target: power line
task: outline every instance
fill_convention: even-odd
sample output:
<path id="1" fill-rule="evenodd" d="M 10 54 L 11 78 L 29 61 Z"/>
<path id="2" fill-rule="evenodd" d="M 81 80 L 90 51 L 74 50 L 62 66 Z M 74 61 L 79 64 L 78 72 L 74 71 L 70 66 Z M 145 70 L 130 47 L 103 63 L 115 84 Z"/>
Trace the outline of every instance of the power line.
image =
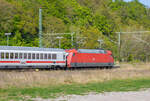
<path id="1" fill-rule="evenodd" d="M 150 31 L 135 31 L 131 32 L 114 32 L 118 34 L 119 33 L 123 34 L 126 33 L 149 33 Z"/>
<path id="2" fill-rule="evenodd" d="M 136 36 L 133 37 L 138 40 L 139 40 L 139 41 L 144 43 L 149 46 L 150 46 L 150 44 L 146 42 L 146 41 L 136 37 Z"/>
<path id="3" fill-rule="evenodd" d="M 120 46 L 121 39 L 120 38 L 121 36 L 119 35 L 123 34 L 136 33 L 150 33 L 150 31 L 135 31 L 131 32 L 114 32 L 118 34 L 118 46 Z"/>
<path id="4" fill-rule="evenodd" d="M 74 46 L 73 42 L 74 40 L 74 36 L 75 32 L 71 32 L 73 33 L 46 33 L 43 35 L 48 36 L 46 35 L 52 36 L 65 35 L 71 35 L 71 40 L 72 48 Z"/>
<path id="5" fill-rule="evenodd" d="M 53 36 L 58 35 L 64 35 L 71 34 L 69 35 L 76 33 L 74 32 L 70 33 L 46 33 L 43 35 L 55 35 Z"/>
<path id="6" fill-rule="evenodd" d="M 121 45 L 120 47 L 121 43 L 121 34 L 127 34 L 132 33 L 130 34 L 135 33 L 150 33 L 150 31 L 134 31 L 130 32 L 114 32 L 118 34 L 118 49 L 119 59 L 120 57 L 120 49 Z M 148 43 L 143 40 L 138 38 L 137 38 L 135 39 L 142 41 L 140 42 Z"/>

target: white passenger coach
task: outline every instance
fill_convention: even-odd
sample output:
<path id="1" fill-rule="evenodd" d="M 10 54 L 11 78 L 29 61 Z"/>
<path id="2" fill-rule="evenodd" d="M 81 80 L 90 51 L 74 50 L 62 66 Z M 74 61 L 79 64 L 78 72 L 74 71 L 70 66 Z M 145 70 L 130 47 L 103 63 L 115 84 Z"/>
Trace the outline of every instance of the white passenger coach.
<path id="1" fill-rule="evenodd" d="M 61 67 L 65 67 L 66 65 L 66 54 L 65 50 L 61 49 L 53 48 L 46 48 L 30 47 L 24 47 L 8 46 L 0 46 L 0 68 L 42 68 Z"/>

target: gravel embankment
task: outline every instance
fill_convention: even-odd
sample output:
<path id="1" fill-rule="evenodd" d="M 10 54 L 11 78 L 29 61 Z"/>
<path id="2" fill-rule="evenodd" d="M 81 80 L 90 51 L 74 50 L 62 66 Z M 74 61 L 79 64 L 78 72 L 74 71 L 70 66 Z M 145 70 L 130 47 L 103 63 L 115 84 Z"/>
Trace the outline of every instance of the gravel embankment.
<path id="1" fill-rule="evenodd" d="M 90 93 L 90 94 L 82 96 L 80 95 L 70 95 L 62 97 L 60 97 L 56 99 L 44 99 L 46 100 L 39 98 L 32 99 L 35 101 L 150 101 L 150 89 L 147 89 L 149 90 L 135 92 L 131 91 L 133 92 L 110 92 L 99 94 Z"/>

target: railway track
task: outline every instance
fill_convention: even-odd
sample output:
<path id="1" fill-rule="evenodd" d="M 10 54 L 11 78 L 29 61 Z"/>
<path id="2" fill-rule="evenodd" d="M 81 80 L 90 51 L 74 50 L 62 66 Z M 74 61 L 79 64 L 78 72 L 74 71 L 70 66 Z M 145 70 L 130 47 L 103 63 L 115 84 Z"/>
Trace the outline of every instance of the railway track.
<path id="1" fill-rule="evenodd" d="M 84 68 L 86 67 L 71 68 L 57 68 L 59 67 L 55 68 L 57 67 L 53 68 L 20 68 L 22 67 L 18 68 L 0 68 L 0 71 L 7 71 L 9 72 L 14 71 L 21 72 L 32 71 L 30 72 L 34 71 L 32 72 L 37 71 L 37 72 L 40 71 L 55 71 L 59 70 L 66 71 L 81 70 L 95 70 L 99 69 L 97 70 L 104 69 L 111 69 L 120 68 L 120 66 L 118 65 L 116 65 L 112 67 L 88 67 Z"/>

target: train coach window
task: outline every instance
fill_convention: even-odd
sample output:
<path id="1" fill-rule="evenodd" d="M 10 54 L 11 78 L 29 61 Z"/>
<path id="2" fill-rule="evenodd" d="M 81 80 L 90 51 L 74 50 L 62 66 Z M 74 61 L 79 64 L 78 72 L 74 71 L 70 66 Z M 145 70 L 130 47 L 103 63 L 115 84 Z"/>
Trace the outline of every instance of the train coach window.
<path id="1" fill-rule="evenodd" d="M 32 59 L 35 59 L 35 53 L 32 54 Z"/>
<path id="2" fill-rule="evenodd" d="M 24 59 L 27 59 L 27 53 L 24 53 Z"/>
<path id="3" fill-rule="evenodd" d="M 28 53 L 28 59 L 31 59 L 31 53 Z"/>
<path id="4" fill-rule="evenodd" d="M 51 54 L 48 54 L 48 59 L 51 59 Z"/>
<path id="5" fill-rule="evenodd" d="M 9 53 L 6 53 L 6 59 L 9 59 Z"/>
<path id="6" fill-rule="evenodd" d="M 47 59 L 47 54 L 44 54 L 44 59 Z"/>
<path id="7" fill-rule="evenodd" d="M 14 54 L 12 53 L 10 53 L 10 59 L 13 59 Z"/>
<path id="8" fill-rule="evenodd" d="M 22 59 L 23 58 L 23 54 L 21 53 L 19 53 L 19 59 Z"/>
<path id="9" fill-rule="evenodd" d="M 18 59 L 18 53 L 15 53 L 15 59 Z"/>
<path id="10" fill-rule="evenodd" d="M 52 59 L 56 59 L 56 57 L 57 59 L 56 54 L 52 54 Z"/>
<path id="11" fill-rule="evenodd" d="M 4 52 L 2 52 L 1 55 L 1 59 L 4 59 Z"/>
<path id="12" fill-rule="evenodd" d="M 39 59 L 39 54 L 36 54 L 36 59 Z"/>
<path id="13" fill-rule="evenodd" d="M 64 54 L 63 57 L 64 61 L 66 57 Z"/>
<path id="14" fill-rule="evenodd" d="M 40 59 L 43 59 L 43 54 L 41 53 L 40 55 Z"/>

